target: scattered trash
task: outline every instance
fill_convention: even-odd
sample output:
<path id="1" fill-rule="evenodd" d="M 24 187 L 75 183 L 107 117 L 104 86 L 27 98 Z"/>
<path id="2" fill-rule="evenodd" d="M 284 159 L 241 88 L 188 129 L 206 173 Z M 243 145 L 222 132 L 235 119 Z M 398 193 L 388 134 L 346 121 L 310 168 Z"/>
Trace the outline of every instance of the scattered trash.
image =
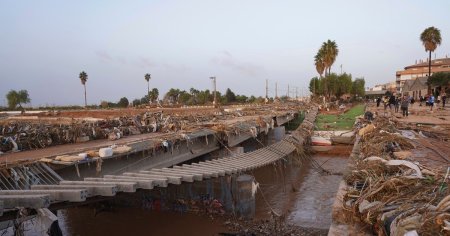
<path id="1" fill-rule="evenodd" d="M 130 152 L 133 149 L 129 146 L 124 145 L 122 146 L 111 147 L 113 151 L 113 154 L 122 154 Z"/>
<path id="2" fill-rule="evenodd" d="M 360 136 L 364 136 L 368 134 L 374 130 L 375 128 L 376 127 L 372 124 L 370 124 L 366 126 L 365 127 L 360 129 L 358 133 Z"/>
<path id="3" fill-rule="evenodd" d="M 109 157 L 113 155 L 113 149 L 109 147 L 110 148 L 100 148 L 99 151 L 99 156 L 103 158 L 104 157 Z"/>
<path id="4" fill-rule="evenodd" d="M 84 157 L 76 155 L 61 155 L 63 156 L 59 156 L 55 157 L 55 160 L 58 161 L 71 162 L 75 162 L 80 161 L 85 159 Z"/>
<path id="5" fill-rule="evenodd" d="M 394 157 L 397 159 L 403 160 L 408 158 L 413 154 L 409 151 L 400 151 L 396 152 L 393 152 Z"/>
<path id="6" fill-rule="evenodd" d="M 405 130 L 401 130 L 401 135 L 406 138 L 411 139 L 416 139 L 415 134 L 411 131 Z"/>

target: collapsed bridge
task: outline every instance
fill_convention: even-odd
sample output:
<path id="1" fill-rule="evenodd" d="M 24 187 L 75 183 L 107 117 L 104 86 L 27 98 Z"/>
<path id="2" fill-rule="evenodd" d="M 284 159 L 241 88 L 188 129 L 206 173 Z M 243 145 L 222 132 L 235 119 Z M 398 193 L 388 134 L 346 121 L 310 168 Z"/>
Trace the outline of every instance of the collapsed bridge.
<path id="1" fill-rule="evenodd" d="M 42 181 L 36 184 L 31 184 L 27 190 L 0 190 L 0 200 L 4 211 L 3 220 L 14 219 L 16 210 L 21 208 L 38 209 L 48 208 L 52 210 L 69 207 L 73 204 L 85 204 L 93 201 L 109 199 L 122 192 L 127 193 L 133 193 L 139 190 L 151 190 L 157 188 L 166 188 L 172 185 L 180 185 L 184 183 L 190 183 L 228 176 L 238 176 L 254 169 L 274 163 L 293 153 L 297 148 L 301 148 L 313 129 L 313 123 L 317 114 L 317 110 L 315 107 L 306 114 L 304 122 L 292 134 L 273 144 L 251 152 L 235 154 L 228 157 L 188 164 L 175 165 L 171 168 L 153 168 L 136 171 L 130 171 L 119 174 L 106 174 L 100 177 L 86 177 L 82 180 L 64 180 L 55 172 L 44 163 L 37 163 L 30 165 L 30 169 L 41 171 L 47 181 Z"/>

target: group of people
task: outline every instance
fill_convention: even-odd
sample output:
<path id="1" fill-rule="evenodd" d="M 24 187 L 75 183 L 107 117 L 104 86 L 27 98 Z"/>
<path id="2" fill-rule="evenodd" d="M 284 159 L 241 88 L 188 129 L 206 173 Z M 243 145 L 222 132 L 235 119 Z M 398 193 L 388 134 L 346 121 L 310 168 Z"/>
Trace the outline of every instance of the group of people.
<path id="1" fill-rule="evenodd" d="M 415 102 L 414 98 L 405 95 L 402 97 L 397 97 L 393 95 L 389 96 L 384 96 L 382 100 L 379 96 L 376 101 L 377 105 L 377 107 L 379 107 L 381 102 L 383 102 L 385 111 L 386 111 L 388 106 L 391 111 L 393 107 L 395 112 L 399 112 L 399 108 L 401 109 L 403 117 L 407 117 L 408 115 L 408 110 L 409 104 L 414 104 Z"/>
<path id="2" fill-rule="evenodd" d="M 443 94 L 438 96 L 437 98 L 437 102 L 435 96 L 431 95 L 427 95 L 424 97 L 420 96 L 420 106 L 422 106 L 422 104 L 424 101 L 426 106 L 430 106 L 430 110 L 432 110 L 435 104 L 435 103 L 440 104 L 442 101 L 442 108 L 445 109 L 446 99 L 446 95 L 444 92 Z"/>
<path id="3" fill-rule="evenodd" d="M 399 108 L 401 109 L 403 117 L 408 117 L 408 108 L 411 103 L 412 106 L 415 102 L 415 98 L 405 95 L 401 97 L 392 95 L 390 96 L 384 96 L 383 98 L 379 97 L 375 100 L 378 108 L 382 102 L 384 106 L 384 110 L 386 111 L 388 106 L 391 110 L 393 107 L 395 112 L 399 112 Z M 422 104 L 424 101 L 426 106 L 430 106 L 430 111 L 432 111 L 436 101 L 435 96 L 431 94 L 424 97 L 421 96 L 419 97 L 420 101 L 420 106 L 422 106 Z M 442 108 L 444 109 L 446 101 L 446 97 L 445 93 L 437 99 L 439 104 L 442 100 Z"/>

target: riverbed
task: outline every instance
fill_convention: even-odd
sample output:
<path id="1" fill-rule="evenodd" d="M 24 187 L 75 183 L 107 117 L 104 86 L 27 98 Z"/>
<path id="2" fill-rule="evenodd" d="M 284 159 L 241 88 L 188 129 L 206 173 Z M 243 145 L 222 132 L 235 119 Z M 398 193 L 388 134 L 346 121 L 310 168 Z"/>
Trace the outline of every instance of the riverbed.
<path id="1" fill-rule="evenodd" d="M 283 216 L 287 222 L 303 228 L 310 229 L 320 235 L 326 234 L 327 230 L 331 224 L 331 209 L 337 189 L 342 177 L 339 173 L 343 172 L 347 164 L 347 157 L 316 155 L 312 160 L 321 165 L 325 169 L 332 170 L 333 175 L 326 175 L 319 173 L 313 166 L 310 161 L 299 164 L 283 162 L 256 170 L 252 173 L 261 187 L 256 196 L 256 219 L 265 219 L 270 217 L 270 212 L 274 211 Z M 101 211 L 88 207 L 80 207 L 58 211 L 59 223 L 64 235 L 194 235 L 216 235 L 220 233 L 229 232 L 228 227 L 224 224 L 227 220 L 221 217 L 202 214 L 182 213 L 170 211 L 158 211 L 132 207 L 112 207 Z"/>

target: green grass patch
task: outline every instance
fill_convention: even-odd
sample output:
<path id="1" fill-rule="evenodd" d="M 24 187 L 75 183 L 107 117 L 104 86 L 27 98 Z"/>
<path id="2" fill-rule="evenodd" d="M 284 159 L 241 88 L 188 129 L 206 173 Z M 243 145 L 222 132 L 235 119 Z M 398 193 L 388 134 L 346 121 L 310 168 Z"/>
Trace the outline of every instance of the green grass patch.
<path id="1" fill-rule="evenodd" d="M 356 117 L 363 114 L 364 112 L 364 105 L 357 105 L 344 113 L 339 115 L 319 114 L 316 120 L 316 124 L 318 128 L 318 130 L 349 130 L 353 128 L 353 125 L 355 121 L 355 117 Z"/>

